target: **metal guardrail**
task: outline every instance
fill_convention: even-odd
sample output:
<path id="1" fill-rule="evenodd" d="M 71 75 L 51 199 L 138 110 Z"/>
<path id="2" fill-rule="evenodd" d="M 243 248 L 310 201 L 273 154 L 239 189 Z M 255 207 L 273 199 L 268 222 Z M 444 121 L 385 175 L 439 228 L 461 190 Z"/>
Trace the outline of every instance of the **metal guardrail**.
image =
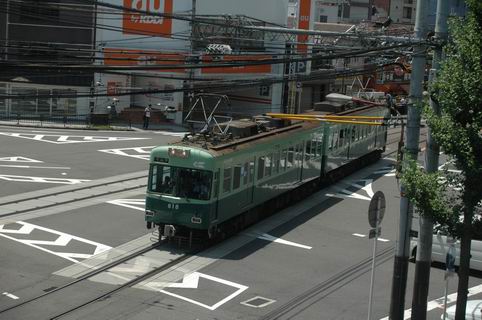
<path id="1" fill-rule="evenodd" d="M 4 121 L 14 123 L 18 125 L 23 124 L 36 124 L 40 126 L 52 124 L 64 125 L 64 127 L 75 125 L 84 126 L 120 126 L 132 128 L 133 122 L 129 119 L 122 119 L 117 117 L 113 117 L 107 114 L 96 114 L 74 115 L 53 115 L 17 113 L 13 113 L 9 114 L 0 114 L 0 121 Z"/>

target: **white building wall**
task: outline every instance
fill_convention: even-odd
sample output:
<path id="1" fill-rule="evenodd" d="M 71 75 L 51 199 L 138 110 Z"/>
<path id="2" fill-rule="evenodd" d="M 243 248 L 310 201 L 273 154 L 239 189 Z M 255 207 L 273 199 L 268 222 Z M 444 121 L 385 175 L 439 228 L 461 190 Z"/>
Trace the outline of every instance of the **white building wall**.
<path id="1" fill-rule="evenodd" d="M 197 14 L 233 14 L 244 15 L 282 25 L 287 25 L 288 9 L 288 0 L 221 0 L 201 0 L 197 2 Z"/>

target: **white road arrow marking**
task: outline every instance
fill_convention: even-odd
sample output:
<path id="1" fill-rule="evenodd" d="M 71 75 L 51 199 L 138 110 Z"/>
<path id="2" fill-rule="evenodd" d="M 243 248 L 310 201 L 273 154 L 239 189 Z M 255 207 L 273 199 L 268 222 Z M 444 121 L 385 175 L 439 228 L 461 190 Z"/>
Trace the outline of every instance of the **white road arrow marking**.
<path id="1" fill-rule="evenodd" d="M 108 149 L 98 150 L 98 151 L 116 155 L 131 157 L 140 159 L 145 160 L 149 160 L 149 156 L 151 151 L 155 146 L 148 146 L 144 147 L 125 148 L 113 149 Z"/>
<path id="2" fill-rule="evenodd" d="M 144 286 L 152 289 L 159 288 L 166 288 L 164 289 L 157 289 L 157 291 L 180 299 L 200 306 L 206 308 L 210 310 L 214 310 L 225 303 L 237 296 L 247 289 L 249 288 L 243 285 L 219 278 L 197 272 L 192 273 L 184 276 L 182 283 L 153 282 L 150 282 Z M 168 288 L 174 288 L 197 289 L 199 282 L 199 278 L 202 278 L 217 282 L 227 286 L 233 287 L 238 289 L 232 294 L 213 305 L 207 305 L 195 300 L 164 290 Z"/>
<path id="3" fill-rule="evenodd" d="M 28 176 L 6 175 L 0 175 L 0 179 L 8 181 L 25 182 L 41 183 L 62 184 L 78 184 L 89 181 L 91 180 L 81 179 L 74 179 L 58 178 L 38 177 Z"/>
<path id="4" fill-rule="evenodd" d="M 351 184 L 350 187 L 355 187 L 358 189 L 365 191 L 365 192 L 368 196 L 352 191 L 348 190 L 348 188 L 343 189 L 339 190 L 339 192 L 335 194 L 331 193 L 327 193 L 326 196 L 332 197 L 343 198 L 352 198 L 362 200 L 370 201 L 374 194 L 372 187 L 373 179 L 361 179 L 363 180 L 358 180 L 354 183 Z M 360 184 L 356 182 L 360 181 L 364 182 L 364 185 Z"/>
<path id="5" fill-rule="evenodd" d="M 120 141 L 141 140 L 149 139 L 151 138 L 129 137 L 107 137 L 95 136 L 97 137 L 89 136 L 80 136 L 52 135 L 46 135 L 32 134 L 18 133 L 0 132 L 0 135 L 15 137 L 45 142 L 57 144 L 85 143 L 90 142 Z"/>
<path id="6" fill-rule="evenodd" d="M 44 161 L 35 160 L 30 158 L 18 156 L 14 157 L 6 157 L 0 158 L 0 161 L 5 162 L 14 162 L 31 163 L 41 163 Z"/>
<path id="7" fill-rule="evenodd" d="M 312 247 L 289 241 L 278 238 L 270 235 L 266 233 L 260 234 L 250 233 L 252 234 L 246 234 L 249 236 L 260 239 L 268 241 L 286 245 L 297 247 L 310 250 Z"/>
<path id="8" fill-rule="evenodd" d="M 63 258 L 76 263 L 80 263 L 78 259 L 85 259 L 90 258 L 94 255 L 104 252 L 112 248 L 111 247 L 92 241 L 80 237 L 74 236 L 54 230 L 21 221 L 19 221 L 14 223 L 21 225 L 21 228 L 17 230 L 5 228 L 5 225 L 0 225 L 0 236 L 35 248 L 40 250 Z M 42 247 L 42 245 L 50 247 L 50 246 L 63 247 L 67 246 L 72 240 L 88 244 L 94 247 L 93 253 L 84 253 L 58 252 Z M 24 238 L 20 239 L 16 238 L 15 235 L 30 235 L 34 230 L 39 230 L 52 235 L 52 234 L 58 237 L 54 240 L 49 240 L 27 239 Z"/>

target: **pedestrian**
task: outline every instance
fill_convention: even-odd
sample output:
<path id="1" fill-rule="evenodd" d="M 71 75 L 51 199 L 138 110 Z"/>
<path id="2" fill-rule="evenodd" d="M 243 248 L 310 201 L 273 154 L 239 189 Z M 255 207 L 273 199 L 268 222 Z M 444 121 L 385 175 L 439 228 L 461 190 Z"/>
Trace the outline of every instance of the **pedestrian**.
<path id="1" fill-rule="evenodd" d="M 391 94 L 387 92 L 385 94 L 386 103 L 389 108 L 392 108 L 393 106 L 393 98 Z"/>
<path id="2" fill-rule="evenodd" d="M 144 121 L 143 125 L 143 129 L 148 129 L 150 119 L 151 115 L 152 107 L 150 103 L 145 109 L 144 112 L 144 118 L 143 116 Z"/>

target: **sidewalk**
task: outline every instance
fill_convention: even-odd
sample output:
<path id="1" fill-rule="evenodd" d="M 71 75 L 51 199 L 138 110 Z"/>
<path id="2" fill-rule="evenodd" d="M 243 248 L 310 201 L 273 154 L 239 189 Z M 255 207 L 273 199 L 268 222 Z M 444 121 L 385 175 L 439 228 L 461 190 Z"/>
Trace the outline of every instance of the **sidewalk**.
<path id="1" fill-rule="evenodd" d="M 96 131 L 101 130 L 124 131 L 137 131 L 142 132 L 159 131 L 185 132 L 189 130 L 185 127 L 179 125 L 168 123 L 154 124 L 150 124 L 148 130 L 142 129 L 142 124 L 133 124 L 130 126 L 127 124 L 124 125 L 120 124 L 115 124 L 108 126 L 105 125 L 101 126 L 94 126 L 86 124 L 62 123 L 46 122 L 27 120 L 28 121 L 22 120 L 12 120 L 8 121 L 4 120 L 0 121 L 0 125 L 6 126 L 21 127 L 44 128 L 65 129 L 88 130 L 92 130 Z"/>

